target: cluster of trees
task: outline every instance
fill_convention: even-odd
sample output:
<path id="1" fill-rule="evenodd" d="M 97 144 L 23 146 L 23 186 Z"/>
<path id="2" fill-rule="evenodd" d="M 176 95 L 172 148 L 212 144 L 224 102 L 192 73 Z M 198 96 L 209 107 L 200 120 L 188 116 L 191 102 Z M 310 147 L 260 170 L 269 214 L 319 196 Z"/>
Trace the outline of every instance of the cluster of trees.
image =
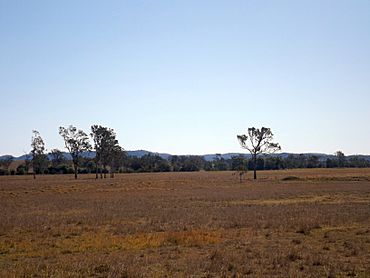
<path id="1" fill-rule="evenodd" d="M 315 155 L 297 155 L 291 154 L 285 157 L 271 154 L 281 149 L 279 144 L 273 142 L 273 134 L 269 128 L 262 127 L 261 129 L 249 128 L 247 135 L 237 135 L 238 139 L 242 148 L 246 149 L 250 152 L 249 159 L 244 155 L 236 156 L 225 160 L 219 153 L 213 161 L 206 161 L 203 156 L 179 156 L 175 155 L 165 159 L 157 155 L 149 154 L 139 157 L 128 156 L 117 140 L 114 130 L 100 125 L 93 125 L 89 135 L 73 126 L 59 128 L 59 133 L 62 137 L 71 159 L 66 159 L 63 152 L 57 149 L 53 149 L 47 153 L 43 139 L 38 131 L 32 131 L 31 150 L 25 161 L 14 170 L 8 171 L 13 159 L 11 156 L 3 158 L 0 162 L 0 175 L 9 174 L 27 174 L 31 170 L 34 177 L 38 174 L 74 174 L 77 180 L 78 173 L 95 173 L 96 178 L 106 178 L 108 173 L 113 178 L 115 173 L 148 172 L 171 172 L 198 171 L 202 170 L 209 171 L 238 171 L 241 177 L 249 170 L 253 170 L 255 179 L 257 170 L 273 170 L 299 168 L 324 168 L 347 167 L 370 167 L 370 161 L 358 156 L 347 157 L 339 150 L 334 156 L 325 160 Z M 86 156 L 91 150 L 95 150 L 95 155 Z M 89 143 L 91 137 L 93 144 Z"/>
<path id="2" fill-rule="evenodd" d="M 255 164 L 253 159 L 246 159 L 245 156 L 239 156 L 228 159 L 222 159 L 214 162 L 212 170 L 239 170 L 235 165 L 238 165 L 239 161 L 244 161 L 245 169 L 250 170 L 267 170 L 293 169 L 300 168 L 341 168 L 345 167 L 356 168 L 361 168 L 370 167 L 370 162 L 360 156 L 352 156 L 348 157 L 340 155 L 338 157 L 338 153 L 344 154 L 339 151 L 332 158 L 323 159 L 316 155 L 296 154 L 290 154 L 285 157 L 269 155 L 257 157 Z"/>
<path id="3" fill-rule="evenodd" d="M 116 172 L 120 173 L 161 172 L 175 172 L 198 171 L 202 170 L 209 171 L 244 171 L 248 170 L 252 171 L 257 170 L 272 170 L 302 168 L 325 168 L 348 167 L 354 167 L 358 168 L 365 167 L 370 167 L 370 162 L 359 156 L 342 157 L 336 154 L 333 158 L 322 159 L 318 156 L 312 155 L 296 154 L 291 154 L 286 157 L 275 156 L 271 155 L 258 157 L 255 165 L 253 159 L 247 159 L 246 156 L 236 156 L 229 159 L 222 158 L 220 154 L 212 161 L 207 161 L 201 156 L 172 156 L 166 159 L 154 154 L 150 154 L 140 157 L 129 156 L 123 151 L 119 160 L 115 160 L 114 171 L 110 171 L 110 166 L 106 165 L 107 169 L 97 164 L 95 158 L 84 157 L 80 157 L 79 162 L 78 173 L 95 173 L 98 167 L 98 173 L 102 175 Z M 35 169 L 35 174 L 74 174 L 73 162 L 66 159 L 61 151 L 55 149 L 50 151 L 44 165 Z M 0 161 L 0 175 L 9 174 L 25 174 L 32 170 L 32 160 L 26 161 L 17 167 L 17 169 L 11 171 L 7 170 L 13 158 L 9 157 L 9 159 Z"/>
<path id="4" fill-rule="evenodd" d="M 97 177 L 100 172 L 101 178 L 105 178 L 109 168 L 110 176 L 114 178 L 114 173 L 121 164 L 124 155 L 123 148 L 120 147 L 114 130 L 109 128 L 98 125 L 91 126 L 91 131 L 90 135 L 93 141 L 93 145 L 90 144 L 89 136 L 83 131 L 71 125 L 67 127 L 60 127 L 59 132 L 71 157 L 71 161 L 66 160 L 61 150 L 53 149 L 48 155 L 46 152 L 45 144 L 39 132 L 35 130 L 32 131 L 31 146 L 30 154 L 26 158 L 25 163 L 19 166 L 15 172 L 17 174 L 24 174 L 29 172 L 31 165 L 34 178 L 37 174 L 56 173 L 74 173 L 76 180 L 78 173 L 91 173 L 94 169 Z M 81 155 L 95 149 L 95 155 L 94 159 L 85 158 Z"/>
<path id="5" fill-rule="evenodd" d="M 126 156 L 123 162 L 123 167 L 118 171 L 125 172 L 188 172 L 204 170 L 209 171 L 241 170 L 245 169 L 247 165 L 247 159 L 242 156 L 234 157 L 231 159 L 225 160 L 219 156 L 213 161 L 206 161 L 203 156 L 186 156 L 178 155 L 170 156 L 167 160 L 157 155 L 149 154 L 138 158 L 140 157 L 128 157 Z"/>
<path id="6" fill-rule="evenodd" d="M 325 164 L 327 168 L 341 168 L 345 167 L 356 168 L 361 168 L 370 167 L 370 161 L 369 161 L 364 158 L 360 156 L 354 156 L 346 157 L 343 152 L 339 151 L 335 153 L 335 158 L 328 158 L 325 162 Z"/>
<path id="7" fill-rule="evenodd" d="M 200 170 L 209 171 L 240 170 L 246 169 L 247 163 L 247 159 L 242 156 L 234 157 L 231 159 L 218 158 L 213 161 L 206 161 L 203 156 L 197 156 L 193 155 L 189 156 L 177 155 L 170 156 L 167 160 L 157 155 L 153 154 L 149 154 L 139 157 L 127 156 L 125 153 L 122 163 L 118 169 L 118 172 L 122 173 L 143 172 L 183 172 L 202 171 Z"/>

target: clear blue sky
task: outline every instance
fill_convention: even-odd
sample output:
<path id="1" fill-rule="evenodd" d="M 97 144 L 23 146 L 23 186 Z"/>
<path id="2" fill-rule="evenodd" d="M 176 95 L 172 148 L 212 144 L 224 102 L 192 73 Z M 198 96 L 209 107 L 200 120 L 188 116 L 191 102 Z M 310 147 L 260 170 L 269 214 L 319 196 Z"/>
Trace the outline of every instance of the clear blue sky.
<path id="1" fill-rule="evenodd" d="M 1 119 L 0 154 L 20 155 L 30 150 L 31 129 L 39 130 L 49 148 L 63 148 L 63 143 L 58 133 L 58 126 L 73 124 L 87 132 L 92 124 L 102 124 L 115 129 L 122 147 L 129 150 L 140 149 L 177 154 L 197 154 L 241 151 L 235 135 L 244 133 L 248 127 L 270 126 L 284 152 L 319 152 L 332 153 L 340 149 L 347 154 L 370 154 L 370 0 L 266 1 L 147 1 L 141 0 L 123 1 L 32 1 L 0 0 L 0 113 Z"/>

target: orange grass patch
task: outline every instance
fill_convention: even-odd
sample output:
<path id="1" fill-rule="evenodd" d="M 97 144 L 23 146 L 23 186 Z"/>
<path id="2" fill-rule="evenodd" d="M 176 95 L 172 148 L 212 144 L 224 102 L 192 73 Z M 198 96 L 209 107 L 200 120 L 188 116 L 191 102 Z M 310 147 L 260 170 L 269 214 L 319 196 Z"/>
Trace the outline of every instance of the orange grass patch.
<path id="1" fill-rule="evenodd" d="M 71 233 L 65 236 L 58 234 L 52 238 L 38 238 L 30 241 L 26 236 L 21 240 L 16 241 L 8 240 L 4 240 L 0 241 L 0 254 L 7 255 L 13 257 L 28 256 L 26 257 L 51 256 L 57 254 L 102 252 L 106 251 L 125 250 L 138 250 L 163 247 L 168 246 L 200 247 L 217 243 L 223 240 L 220 232 L 212 231 L 207 231 L 193 230 L 190 231 L 156 232 L 148 233 L 144 233 L 122 236 L 101 232 L 102 233 L 86 232 L 81 234 L 77 233 Z"/>

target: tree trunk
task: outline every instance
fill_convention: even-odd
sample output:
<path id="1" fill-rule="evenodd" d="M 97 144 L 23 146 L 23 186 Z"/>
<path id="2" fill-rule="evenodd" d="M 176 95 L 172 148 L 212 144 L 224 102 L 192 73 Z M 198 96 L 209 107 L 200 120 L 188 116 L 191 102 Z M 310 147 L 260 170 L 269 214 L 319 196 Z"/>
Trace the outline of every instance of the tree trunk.
<path id="1" fill-rule="evenodd" d="M 106 177 L 106 166 L 105 164 L 103 169 L 104 173 L 104 180 Z"/>
<path id="2" fill-rule="evenodd" d="M 257 157 L 255 154 L 253 158 L 254 162 L 254 166 L 253 164 L 254 168 L 254 178 L 256 181 L 257 177 L 256 170 L 257 166 L 256 168 L 257 164 L 256 166 L 257 158 Z"/>
<path id="3" fill-rule="evenodd" d="M 98 179 L 98 163 L 96 163 L 96 179 Z"/>
<path id="4" fill-rule="evenodd" d="M 36 175 L 34 171 L 33 174 L 33 179 L 36 179 Z"/>
<path id="5" fill-rule="evenodd" d="M 77 165 L 74 165 L 74 171 L 75 169 L 74 173 L 75 172 L 74 174 L 76 180 L 77 178 L 78 169 Z"/>

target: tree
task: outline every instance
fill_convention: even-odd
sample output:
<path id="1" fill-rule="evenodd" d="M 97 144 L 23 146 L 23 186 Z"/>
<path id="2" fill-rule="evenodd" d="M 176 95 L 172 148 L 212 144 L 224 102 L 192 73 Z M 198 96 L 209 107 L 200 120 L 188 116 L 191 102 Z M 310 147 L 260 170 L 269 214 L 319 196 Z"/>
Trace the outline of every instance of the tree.
<path id="1" fill-rule="evenodd" d="M 334 168 L 338 167 L 338 164 L 336 160 L 334 159 L 327 158 L 326 161 L 326 168 Z"/>
<path id="2" fill-rule="evenodd" d="M 180 171 L 181 167 L 181 157 L 176 155 L 171 155 L 173 156 L 169 157 L 169 161 L 171 165 L 171 169 L 173 172 L 177 172 Z"/>
<path id="3" fill-rule="evenodd" d="M 32 158 L 33 176 L 35 180 L 36 178 L 36 173 L 42 174 L 44 171 L 45 167 L 47 163 L 47 157 L 44 152 L 45 152 L 45 145 L 43 140 L 39 132 L 35 130 L 32 131 L 33 135 L 31 141 L 31 154 Z"/>
<path id="4" fill-rule="evenodd" d="M 110 164 L 109 162 L 110 170 L 110 177 L 113 178 L 114 178 L 114 174 L 123 163 L 123 161 L 124 157 L 125 157 L 123 148 L 118 145 L 115 145 L 112 149 L 110 155 Z"/>
<path id="5" fill-rule="evenodd" d="M 115 164 L 115 160 L 119 160 L 119 155 L 121 154 L 123 149 L 119 146 L 118 141 L 116 138 L 116 135 L 112 129 L 108 129 L 108 132 L 107 132 L 103 142 L 104 142 L 102 150 L 101 159 L 104 171 L 104 178 L 106 178 L 107 169 L 107 166 L 113 167 L 113 164 Z M 111 175 L 112 178 L 115 175 Z"/>
<path id="6" fill-rule="evenodd" d="M 224 159 L 221 154 L 216 154 L 216 156 L 213 165 L 215 170 L 218 171 L 224 171 L 228 170 L 229 166 L 227 162 L 228 161 Z"/>
<path id="7" fill-rule="evenodd" d="M 96 125 L 91 126 L 91 131 L 90 135 L 94 142 L 94 146 L 96 153 L 96 178 L 98 178 L 98 169 L 99 165 L 103 167 L 104 173 L 104 178 L 106 178 L 106 167 L 108 164 L 111 168 L 111 172 L 115 160 L 117 160 L 119 155 L 121 154 L 123 149 L 119 145 L 114 130 L 109 128 Z M 110 177 L 113 177 L 112 172 Z M 102 172 L 101 177 L 102 179 Z"/>
<path id="8" fill-rule="evenodd" d="M 240 155 L 236 156 L 232 156 L 231 159 L 231 170 L 239 171 L 242 170 L 247 170 L 248 161 L 247 160 L 244 155 Z"/>
<path id="9" fill-rule="evenodd" d="M 370 161 L 360 156 L 356 155 L 349 158 L 348 165 L 350 167 L 356 167 L 361 168 L 366 167 L 370 167 Z"/>
<path id="10" fill-rule="evenodd" d="M 77 179 L 78 170 L 80 159 L 82 153 L 90 150 L 91 148 L 87 134 L 81 130 L 77 130 L 77 128 L 71 125 L 68 128 L 62 127 L 59 128 L 59 134 L 63 137 L 65 144 L 66 149 L 68 150 L 72 158 L 72 160 L 74 168 L 75 179 Z"/>
<path id="11" fill-rule="evenodd" d="M 53 167 L 56 167 L 62 164 L 65 160 L 63 152 L 57 149 L 52 149 L 50 153 L 51 161 Z"/>
<path id="12" fill-rule="evenodd" d="M 242 148 L 246 149 L 250 152 L 252 156 L 254 175 L 254 179 L 257 179 L 256 171 L 257 169 L 257 159 L 258 155 L 263 154 L 272 153 L 281 150 L 280 144 L 272 142 L 273 138 L 273 134 L 269 128 L 263 127 L 260 130 L 253 127 L 248 129 L 248 135 L 237 135 L 237 139 L 238 139 Z M 249 138 L 249 143 L 247 142 Z"/>
<path id="13" fill-rule="evenodd" d="M 104 135 L 106 132 L 107 128 L 103 127 L 99 125 L 94 125 L 92 126 L 91 127 L 91 131 L 90 136 L 92 137 L 94 144 L 95 153 L 96 173 L 96 179 L 98 179 L 98 171 L 100 165 L 101 167 L 102 159 L 102 151 L 103 147 Z M 101 179 L 102 177 L 102 171 L 101 173 Z"/>
<path id="14" fill-rule="evenodd" d="M 285 167 L 284 162 L 280 157 L 276 156 L 266 156 L 264 160 L 264 170 L 275 170 L 284 169 Z M 258 163 L 257 164 L 258 166 Z"/>
<path id="15" fill-rule="evenodd" d="M 345 167 L 347 163 L 346 158 L 343 152 L 341 151 L 337 151 L 335 154 L 337 160 L 338 166 L 339 167 Z"/>
<path id="16" fill-rule="evenodd" d="M 86 156 L 87 157 L 82 157 L 80 158 L 79 167 L 79 172 L 82 173 L 94 173 L 96 169 L 96 167 L 95 158 L 90 157 Z"/>

